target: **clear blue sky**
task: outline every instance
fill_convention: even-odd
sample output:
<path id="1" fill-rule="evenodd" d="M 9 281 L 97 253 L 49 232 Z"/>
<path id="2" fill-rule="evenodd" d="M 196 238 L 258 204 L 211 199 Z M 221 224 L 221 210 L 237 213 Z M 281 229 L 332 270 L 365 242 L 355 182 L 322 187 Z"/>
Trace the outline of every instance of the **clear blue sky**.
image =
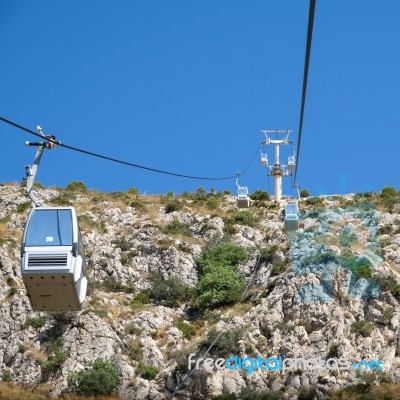
<path id="1" fill-rule="evenodd" d="M 185 174 L 218 177 L 231 176 L 250 162 L 263 138 L 260 130 L 286 128 L 298 130 L 309 0 L 146 0 L 24 1 L 2 0 L 0 4 L 0 33 L 2 53 L 0 93 L 0 115 L 32 129 L 39 125 L 65 143 L 143 165 Z M 396 0 L 377 1 L 365 0 L 317 0 L 308 89 L 298 175 L 300 184 L 314 194 L 327 194 L 379 190 L 386 185 L 399 186 L 398 152 L 400 147 L 400 2 Z M 59 148 L 44 155 L 38 179 L 46 185 L 64 186 L 74 180 L 83 180 L 89 188 L 105 191 L 124 190 L 136 186 L 141 192 L 156 193 L 192 191 L 199 187 L 235 190 L 234 180 L 218 182 L 189 180 L 152 173 L 114 164 Z M 32 162 L 35 149 L 24 147 L 24 141 L 36 139 L 0 122 L 2 148 L 0 182 L 21 181 L 25 164 Z M 258 155 L 240 182 L 251 190 L 268 189 L 267 170 L 261 167 Z M 288 181 L 284 191 L 290 192 Z"/>

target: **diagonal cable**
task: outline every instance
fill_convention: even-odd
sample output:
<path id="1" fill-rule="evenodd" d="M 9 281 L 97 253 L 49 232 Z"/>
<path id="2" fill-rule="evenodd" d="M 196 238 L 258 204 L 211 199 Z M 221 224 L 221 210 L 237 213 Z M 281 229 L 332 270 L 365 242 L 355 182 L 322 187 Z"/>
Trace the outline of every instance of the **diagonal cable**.
<path id="1" fill-rule="evenodd" d="M 309 65 L 310 59 L 312 39 L 313 28 L 316 0 L 310 0 L 307 39 L 305 59 L 304 70 L 303 83 L 301 104 L 300 119 L 299 123 L 297 152 L 296 155 L 296 164 L 294 178 L 294 183 L 296 183 L 297 173 L 298 166 L 299 162 L 300 146 L 302 134 L 303 121 L 305 105 L 306 97 L 307 86 Z"/>
<path id="2" fill-rule="evenodd" d="M 256 274 L 257 274 L 259 265 L 262 256 L 258 256 L 257 262 L 253 272 L 243 293 L 238 303 L 242 303 L 253 281 Z M 168 398 L 168 400 L 172 400 L 176 395 L 185 385 L 189 378 L 192 376 L 196 369 L 194 366 L 191 371 L 187 374 L 183 381 L 177 386 L 172 394 Z M 222 335 L 223 331 L 221 330 L 207 349 L 201 356 L 204 360 L 213 347 Z M 226 323 L 227 326 L 233 321 L 234 316 L 233 314 Z"/>

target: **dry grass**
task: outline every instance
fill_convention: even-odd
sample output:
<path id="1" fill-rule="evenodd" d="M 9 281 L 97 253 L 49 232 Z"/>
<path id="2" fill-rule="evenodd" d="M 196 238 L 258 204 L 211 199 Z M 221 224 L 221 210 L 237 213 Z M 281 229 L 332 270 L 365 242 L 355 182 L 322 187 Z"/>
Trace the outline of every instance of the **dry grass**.
<path id="1" fill-rule="evenodd" d="M 47 359 L 47 357 L 45 353 L 34 349 L 29 349 L 25 354 L 30 358 L 34 360 L 39 363 L 45 362 Z"/>
<path id="2" fill-rule="evenodd" d="M 118 306 L 112 306 L 108 305 L 107 307 L 108 311 L 113 317 L 111 321 L 117 319 L 121 321 L 124 320 L 128 319 L 132 314 L 132 310 L 129 306 L 129 297 L 125 295 L 118 294 L 114 294 L 111 296 L 107 296 L 107 298 L 115 300 L 117 300 L 119 304 Z"/>
<path id="3" fill-rule="evenodd" d="M 235 304 L 223 311 L 223 314 L 222 314 L 224 318 L 232 315 L 241 317 L 245 315 L 250 309 L 254 308 L 254 303 L 253 303 L 249 301 L 248 302 Z"/>
<path id="4" fill-rule="evenodd" d="M 364 399 L 385 400 L 400 400 L 400 384 L 382 384 L 384 385 L 376 386 L 372 387 L 368 393 L 353 393 L 348 390 L 344 389 L 339 390 L 333 393 L 331 398 L 334 400 L 360 400 Z"/>
<path id="5" fill-rule="evenodd" d="M 37 400 L 52 399 L 51 394 L 50 388 L 46 385 L 41 385 L 19 386 L 9 383 L 0 382 L 0 400 Z M 107 396 L 81 396 L 70 394 L 65 394 L 57 398 L 61 399 L 70 400 L 115 400 L 119 399 L 117 395 Z"/>
<path id="6" fill-rule="evenodd" d="M 18 386 L 8 383 L 0 382 L 0 400 L 37 400 L 50 399 L 49 388 L 45 386 L 39 385 L 32 387 L 25 386 L 25 387 Z"/>
<path id="7" fill-rule="evenodd" d="M 0 223 L 0 237 L 3 238 L 8 234 L 8 229 L 4 223 Z"/>

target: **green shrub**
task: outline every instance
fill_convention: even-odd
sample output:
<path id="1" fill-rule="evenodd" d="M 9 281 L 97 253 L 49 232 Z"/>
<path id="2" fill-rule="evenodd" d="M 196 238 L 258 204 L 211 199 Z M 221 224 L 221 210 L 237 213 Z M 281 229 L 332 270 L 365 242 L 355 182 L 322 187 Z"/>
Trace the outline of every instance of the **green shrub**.
<path id="1" fill-rule="evenodd" d="M 19 213 L 23 213 L 31 207 L 31 203 L 29 202 L 26 202 L 18 204 L 17 209 L 16 207 L 16 212 Z"/>
<path id="2" fill-rule="evenodd" d="M 327 358 L 339 358 L 339 352 L 338 354 L 339 344 L 335 343 L 332 343 L 329 349 L 327 356 Z"/>
<path id="3" fill-rule="evenodd" d="M 76 192 L 85 192 L 87 191 L 87 187 L 86 186 L 83 182 L 79 181 L 74 181 L 70 183 L 69 183 L 66 188 L 67 191 Z"/>
<path id="4" fill-rule="evenodd" d="M 174 219 L 171 223 L 167 224 L 161 231 L 165 234 L 180 234 L 188 236 L 192 236 L 192 234 L 189 228 L 189 224 L 183 223 L 181 223 L 178 219 Z"/>
<path id="5" fill-rule="evenodd" d="M 188 359 L 190 354 L 196 354 L 197 350 L 196 348 L 192 347 L 185 347 L 183 348 L 178 350 L 176 349 L 171 352 L 171 359 L 175 361 L 176 363 L 176 370 L 185 373 L 188 371 Z"/>
<path id="6" fill-rule="evenodd" d="M 2 379 L 3 382 L 12 382 L 13 379 L 12 374 L 11 372 L 6 370 L 6 371 L 3 372 Z"/>
<path id="7" fill-rule="evenodd" d="M 84 395 L 108 395 L 116 391 L 119 381 L 119 376 L 116 367 L 112 362 L 101 359 L 97 359 L 91 363 L 87 369 L 70 373 L 68 379 L 69 385 L 72 391 Z"/>
<path id="8" fill-rule="evenodd" d="M 250 211 L 239 211 L 234 217 L 234 222 L 241 225 L 245 225 L 247 226 L 254 227 L 256 223 L 256 221 L 253 215 Z"/>
<path id="9" fill-rule="evenodd" d="M 128 346 L 127 350 L 127 354 L 131 360 L 138 361 L 138 362 L 142 360 L 143 358 L 143 349 L 137 345 L 138 344 L 134 341 L 132 341 L 132 343 Z"/>
<path id="10" fill-rule="evenodd" d="M 263 391 L 256 391 L 258 390 L 250 387 L 243 387 L 239 396 L 240 400 L 282 400 L 286 397 L 284 397 L 284 393 L 280 391 L 271 391 L 267 390 Z"/>
<path id="11" fill-rule="evenodd" d="M 294 326 L 293 325 L 288 323 L 283 320 L 281 320 L 276 322 L 274 328 L 275 330 L 279 330 L 284 334 L 291 332 L 294 328 Z"/>
<path id="12" fill-rule="evenodd" d="M 230 219 L 228 219 L 224 218 L 224 226 L 223 230 L 224 234 L 229 235 L 234 235 L 236 232 L 237 231 L 234 225 L 234 222 Z"/>
<path id="13" fill-rule="evenodd" d="M 359 266 L 355 268 L 356 276 L 359 278 L 363 278 L 368 280 L 372 279 L 372 270 L 370 266 Z"/>
<path id="14" fill-rule="evenodd" d="M 163 302 L 165 306 L 172 307 L 176 307 L 185 301 L 190 300 L 193 294 L 191 290 L 183 283 L 181 279 L 177 277 L 172 277 L 165 280 L 160 273 L 154 273 L 150 275 L 150 280 L 152 284 L 151 288 L 148 290 L 149 296 L 152 299 L 159 302 Z"/>
<path id="15" fill-rule="evenodd" d="M 323 198 L 317 197 L 309 197 L 311 198 L 307 198 L 306 203 L 308 205 L 322 205 L 324 202 Z"/>
<path id="16" fill-rule="evenodd" d="M 28 318 L 26 321 L 26 326 L 30 326 L 34 328 L 35 329 L 40 328 L 44 326 L 46 322 L 46 318 L 42 317 L 31 317 L 33 318 Z"/>
<path id="17" fill-rule="evenodd" d="M 131 249 L 133 245 L 132 243 L 125 238 L 123 237 L 119 238 L 118 238 L 111 241 L 112 244 L 115 244 L 116 247 L 121 249 L 121 251 L 127 251 Z"/>
<path id="18" fill-rule="evenodd" d="M 197 304 L 202 309 L 210 307 L 210 308 L 214 308 L 235 303 L 240 300 L 243 291 L 245 287 L 245 279 L 235 271 L 228 267 L 222 266 L 217 266 L 205 273 L 199 280 L 197 286 Z"/>
<path id="19" fill-rule="evenodd" d="M 389 234 L 392 233 L 393 229 L 394 228 L 390 225 L 387 225 L 379 227 L 378 232 L 379 235 Z"/>
<path id="20" fill-rule="evenodd" d="M 86 308 L 82 313 L 82 315 L 93 314 L 99 317 L 100 318 L 104 318 L 107 316 L 107 312 L 105 310 L 101 309 L 96 309 Z"/>
<path id="21" fill-rule="evenodd" d="M 209 197 L 206 201 L 205 206 L 206 204 L 206 207 L 212 210 L 218 209 L 220 206 L 220 201 L 215 197 Z"/>
<path id="22" fill-rule="evenodd" d="M 49 314 L 53 320 L 55 326 L 56 325 L 67 325 L 71 323 L 75 315 L 75 313 L 71 311 L 70 312 L 64 311 L 59 311 L 57 312 L 50 312 Z"/>
<path id="23" fill-rule="evenodd" d="M 177 247 L 178 249 L 179 250 L 183 252 L 184 253 L 190 253 L 188 254 L 192 253 L 192 251 L 191 247 L 184 243 L 185 242 L 180 242 Z"/>
<path id="24" fill-rule="evenodd" d="M 395 278 L 391 275 L 375 275 L 374 274 L 373 279 L 379 286 L 381 291 L 385 292 L 390 291 L 397 285 L 397 282 Z M 400 290 L 400 286 L 399 284 L 399 288 Z"/>
<path id="25" fill-rule="evenodd" d="M 181 210 L 182 206 L 180 202 L 174 199 L 173 200 L 169 200 L 165 205 L 164 209 L 165 213 L 170 213 Z"/>
<path id="26" fill-rule="evenodd" d="M 62 338 L 63 331 L 62 326 L 63 322 L 57 323 L 51 328 L 50 333 L 50 339 L 43 344 L 47 354 L 47 360 L 41 364 L 42 378 L 43 380 L 47 380 L 50 375 L 56 373 L 69 356 L 69 351 L 63 349 L 63 336 Z"/>
<path id="27" fill-rule="evenodd" d="M 53 205 L 60 206 L 70 206 L 74 200 L 73 195 L 72 195 L 68 193 L 66 194 L 61 194 L 51 199 L 50 201 Z"/>
<path id="28" fill-rule="evenodd" d="M 393 296 L 400 297 L 400 284 L 397 284 L 393 286 L 390 291 Z"/>
<path id="29" fill-rule="evenodd" d="M 302 189 L 300 192 L 300 197 L 302 198 L 306 198 L 310 196 L 310 194 L 308 190 L 306 189 Z"/>
<path id="30" fill-rule="evenodd" d="M 179 321 L 177 324 L 177 328 L 182 332 L 183 336 L 183 338 L 188 339 L 192 338 L 195 335 L 196 331 L 194 327 L 188 323 L 183 321 Z"/>
<path id="31" fill-rule="evenodd" d="M 266 208 L 268 209 L 270 205 L 267 202 L 263 201 L 258 201 L 258 200 L 253 202 L 252 206 L 258 208 Z"/>
<path id="32" fill-rule="evenodd" d="M 247 261 L 249 256 L 246 250 L 242 247 L 233 243 L 222 243 L 206 248 L 202 253 L 197 263 L 200 273 L 206 272 L 213 268 L 215 265 L 227 267 L 236 270 L 238 265 L 243 262 Z"/>
<path id="33" fill-rule="evenodd" d="M 350 228 L 346 227 L 340 232 L 339 237 L 339 244 L 344 247 L 349 248 L 354 245 L 357 241 L 358 240 L 358 236 L 352 232 Z"/>
<path id="34" fill-rule="evenodd" d="M 271 276 L 276 276 L 280 274 L 285 271 L 285 270 L 288 265 L 289 264 L 285 261 L 282 261 L 274 263 L 271 269 Z"/>
<path id="35" fill-rule="evenodd" d="M 368 323 L 364 320 L 360 320 L 360 321 L 353 323 L 351 327 L 351 332 L 355 333 L 358 336 L 368 337 L 372 333 L 374 329 L 374 325 L 372 323 Z"/>
<path id="36" fill-rule="evenodd" d="M 133 288 L 122 284 L 116 280 L 117 279 L 113 276 L 108 276 L 103 279 L 102 286 L 108 291 L 115 293 L 121 293 L 119 292 L 128 293 L 133 293 Z"/>
<path id="37" fill-rule="evenodd" d="M 260 250 L 259 263 L 264 263 L 262 262 L 268 263 L 272 263 L 274 259 L 275 253 L 277 252 L 278 246 L 274 245 L 272 246 L 267 248 L 263 248 Z"/>
<path id="38" fill-rule="evenodd" d="M 12 287 L 8 290 L 7 297 L 9 297 L 9 298 L 14 296 L 18 291 L 16 287 Z"/>
<path id="39" fill-rule="evenodd" d="M 146 207 L 144 203 L 138 199 L 134 199 L 130 204 L 130 206 L 138 210 L 146 210 Z"/>
<path id="40" fill-rule="evenodd" d="M 393 318 L 395 311 L 393 307 L 388 307 L 384 309 L 383 316 L 386 321 L 390 321 Z"/>
<path id="41" fill-rule="evenodd" d="M 125 252 L 121 253 L 120 257 L 120 261 L 122 265 L 128 265 L 134 257 L 138 254 L 137 251 L 127 251 L 129 252 Z"/>
<path id="42" fill-rule="evenodd" d="M 142 362 L 139 362 L 138 368 L 138 372 L 139 372 L 141 377 L 147 380 L 154 380 L 156 377 L 158 373 L 158 369 L 156 367 L 148 365 L 146 365 Z"/>
<path id="43" fill-rule="evenodd" d="M 133 299 L 131 300 L 130 305 L 133 309 L 140 307 L 143 305 L 148 303 L 149 301 L 149 295 L 147 291 L 142 291 L 135 295 Z"/>
<path id="44" fill-rule="evenodd" d="M 237 346 L 238 341 L 244 338 L 245 334 L 245 329 L 241 327 L 237 327 L 232 329 L 221 332 L 214 329 L 212 329 L 207 333 L 207 337 L 201 344 L 202 351 L 208 349 L 213 342 L 214 344 L 210 352 L 221 357 L 226 357 L 235 353 L 237 353 Z M 214 342 L 218 335 L 220 335 L 218 339 L 215 343 Z"/>
<path id="45" fill-rule="evenodd" d="M 138 325 L 133 324 L 129 324 L 125 326 L 124 331 L 127 334 L 139 336 L 142 334 L 142 329 L 137 326 Z"/>
<path id="46" fill-rule="evenodd" d="M 259 201 L 266 201 L 270 200 L 270 196 L 268 192 L 263 190 L 256 190 L 254 193 L 249 196 L 252 200 Z"/>
<path id="47" fill-rule="evenodd" d="M 269 281 L 265 289 L 261 294 L 261 298 L 265 298 L 269 296 L 269 295 L 274 289 L 277 283 L 277 279 L 274 279 Z"/>
<path id="48" fill-rule="evenodd" d="M 50 375 L 55 373 L 60 369 L 64 362 L 68 359 L 69 355 L 69 351 L 65 351 L 60 348 L 57 348 L 52 350 L 52 352 L 48 355 L 48 359 L 47 361 L 42 363 L 41 365 L 41 369 L 42 373 L 43 374 L 45 379 Z"/>
<path id="49" fill-rule="evenodd" d="M 203 203 L 207 200 L 208 196 L 204 188 L 201 187 L 197 189 L 195 193 L 185 192 L 183 193 L 183 197 L 189 200 L 193 201 L 194 204 L 205 204 Z"/>
<path id="50" fill-rule="evenodd" d="M 396 189 L 390 186 L 386 186 L 382 189 L 380 197 L 384 199 L 393 198 L 397 196 L 397 192 Z"/>
<path id="51" fill-rule="evenodd" d="M 306 387 L 302 387 L 299 391 L 297 399 L 300 400 L 311 400 L 315 399 L 317 390 L 317 388 L 313 386 L 310 386 Z"/>
<path id="52" fill-rule="evenodd" d="M 26 352 L 27 348 L 25 345 L 21 344 L 19 344 L 18 347 L 18 352 L 22 354 Z"/>
<path id="53" fill-rule="evenodd" d="M 128 189 L 126 192 L 127 194 L 132 196 L 137 197 L 139 196 L 139 192 L 137 188 L 131 187 L 133 188 Z"/>
<path id="54" fill-rule="evenodd" d="M 393 212 L 394 206 L 397 203 L 398 199 L 398 194 L 395 189 L 395 188 L 389 186 L 385 186 L 387 187 L 384 187 L 380 195 L 383 204 L 388 210 L 391 214 Z"/>

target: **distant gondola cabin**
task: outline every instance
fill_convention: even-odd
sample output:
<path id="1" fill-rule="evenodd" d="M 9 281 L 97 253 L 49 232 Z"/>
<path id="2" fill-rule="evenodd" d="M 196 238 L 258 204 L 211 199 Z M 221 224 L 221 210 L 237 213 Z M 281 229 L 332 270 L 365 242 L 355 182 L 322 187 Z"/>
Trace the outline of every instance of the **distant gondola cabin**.
<path id="1" fill-rule="evenodd" d="M 299 215 L 298 204 L 294 202 L 293 203 L 289 203 L 286 205 L 285 212 L 285 227 L 287 231 L 294 231 L 298 229 L 299 217 Z"/>
<path id="2" fill-rule="evenodd" d="M 246 187 L 238 187 L 238 189 L 237 204 L 238 208 L 249 208 L 250 204 L 250 200 L 248 194 L 248 188 Z"/>
<path id="3" fill-rule="evenodd" d="M 268 166 L 268 161 L 267 154 L 261 153 L 261 165 L 264 166 Z"/>

